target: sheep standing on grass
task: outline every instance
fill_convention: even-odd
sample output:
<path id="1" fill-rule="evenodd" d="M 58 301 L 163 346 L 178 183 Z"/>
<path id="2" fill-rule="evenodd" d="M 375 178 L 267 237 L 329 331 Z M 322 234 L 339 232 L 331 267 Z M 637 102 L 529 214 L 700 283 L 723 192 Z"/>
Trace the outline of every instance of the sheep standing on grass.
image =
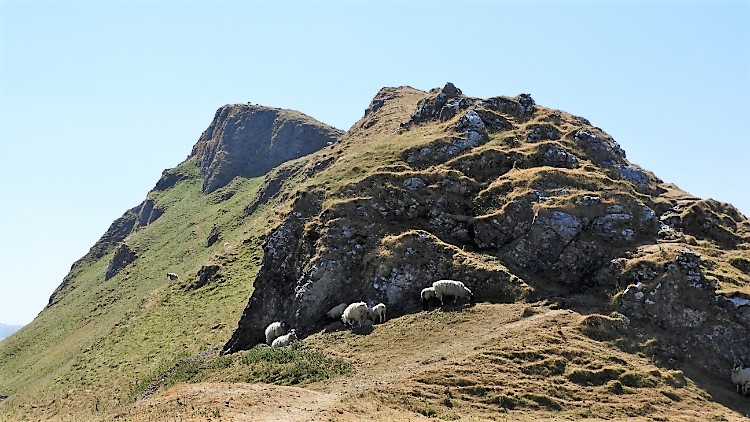
<path id="1" fill-rule="evenodd" d="M 341 318 L 344 311 L 347 308 L 348 304 L 344 303 L 342 303 L 329 310 L 326 315 L 328 319 L 332 320 L 336 320 Z"/>
<path id="2" fill-rule="evenodd" d="M 748 388 L 750 388 L 750 368 L 744 368 L 740 365 L 735 365 L 732 370 L 731 375 L 732 382 L 736 385 L 736 392 L 740 392 L 740 386 L 742 389 L 742 394 L 747 394 Z"/>
<path id="3" fill-rule="evenodd" d="M 375 322 L 382 323 L 384 323 L 386 319 L 386 305 L 382 303 L 380 303 L 376 305 L 371 309 L 374 323 Z"/>
<path id="4" fill-rule="evenodd" d="M 175 273 L 169 272 L 168 271 L 167 276 L 169 279 L 170 280 L 176 280 L 180 277 Z"/>
<path id="5" fill-rule="evenodd" d="M 428 310 L 430 306 L 436 299 L 436 295 L 435 288 L 430 286 L 421 290 L 421 301 L 423 310 Z"/>
<path id="6" fill-rule="evenodd" d="M 272 342 L 279 337 L 286 334 L 289 328 L 286 322 L 277 321 L 272 323 L 266 328 L 265 332 L 266 342 L 268 345 L 272 345 Z"/>
<path id="7" fill-rule="evenodd" d="M 362 324 L 369 314 L 369 308 L 365 302 L 357 302 L 351 304 L 346 307 L 343 313 L 341 318 L 344 323 L 350 325 L 353 329 L 356 322 L 357 328 L 361 328 Z"/>
<path id="8" fill-rule="evenodd" d="M 288 333 L 277 338 L 271 343 L 271 347 L 274 348 L 284 347 L 288 346 L 298 339 L 296 333 L 296 329 L 291 329 Z"/>
<path id="9" fill-rule="evenodd" d="M 453 297 L 453 302 L 455 305 L 457 298 L 468 299 L 470 303 L 473 299 L 473 294 L 462 282 L 454 280 L 440 280 L 433 282 L 433 289 L 434 287 L 436 297 L 440 300 L 442 306 L 444 303 L 443 296 L 449 296 Z"/>

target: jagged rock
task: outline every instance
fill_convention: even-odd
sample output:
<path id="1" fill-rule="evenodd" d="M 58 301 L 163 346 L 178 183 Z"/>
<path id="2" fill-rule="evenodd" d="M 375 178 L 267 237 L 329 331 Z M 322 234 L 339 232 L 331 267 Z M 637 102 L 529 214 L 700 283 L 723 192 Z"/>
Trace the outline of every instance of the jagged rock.
<path id="1" fill-rule="evenodd" d="M 162 172 L 162 176 L 156 184 L 153 190 L 156 191 L 164 191 L 171 188 L 176 185 L 176 183 L 187 178 L 188 176 L 184 174 L 179 172 L 175 172 L 174 169 L 167 169 Z"/>
<path id="2" fill-rule="evenodd" d="M 208 194 L 225 185 L 236 176 L 251 177 L 262 175 L 281 163 L 313 152 L 339 139 L 343 132 L 298 112 L 245 104 L 236 104 L 222 107 L 217 111 L 213 121 L 200 138 L 194 147 L 191 156 L 197 157 L 197 162 L 204 177 L 203 191 Z"/>
<path id="3" fill-rule="evenodd" d="M 413 177 L 413 178 L 406 179 L 403 183 L 404 187 L 409 190 L 413 191 L 421 189 L 425 187 L 425 183 L 421 179 L 417 177 Z"/>
<path id="4" fill-rule="evenodd" d="M 750 359 L 750 353 L 746 341 L 746 334 L 750 328 L 750 313 L 737 308 L 726 297 L 716 294 L 715 286 L 706 280 L 701 269 L 701 255 L 689 249 L 678 249 L 675 254 L 674 260 L 665 264 L 663 269 L 651 269 L 640 271 L 642 275 L 629 278 L 643 280 L 631 285 L 619 296 L 618 302 L 623 313 L 633 320 L 642 321 L 664 330 L 671 335 L 669 340 L 678 353 L 666 354 L 670 364 L 675 365 L 681 360 L 687 360 L 698 344 L 702 358 L 697 364 L 716 373 L 726 369 L 732 362 Z"/>
<path id="5" fill-rule="evenodd" d="M 563 150 L 558 145 L 550 145 L 539 158 L 538 161 L 540 165 L 545 165 L 554 167 L 571 168 L 577 168 L 580 160 L 574 155 Z"/>
<path id="6" fill-rule="evenodd" d="M 514 247 L 506 254 L 515 264 L 532 272 L 539 273 L 550 269 L 560 255 L 567 246 L 578 234 L 582 227 L 582 223 L 576 216 L 560 211 L 551 211 L 550 213 L 537 215 L 533 220 L 530 231 L 516 242 Z"/>
<path id="7" fill-rule="evenodd" d="M 624 163 L 625 153 L 621 148 L 618 143 L 609 137 L 605 137 L 601 135 L 588 130 L 580 129 L 573 134 L 574 141 L 585 150 L 588 157 L 596 164 L 605 167 L 610 167 Z"/>
<path id="8" fill-rule="evenodd" d="M 533 116 L 535 109 L 535 102 L 529 94 L 521 94 L 515 98 L 503 97 L 495 97 L 480 101 L 478 106 L 504 114 L 519 122 L 527 121 L 529 119 Z"/>
<path id="9" fill-rule="evenodd" d="M 546 124 L 537 124 L 528 126 L 529 132 L 526 139 L 530 142 L 535 142 L 543 140 L 555 140 L 560 139 L 561 135 L 560 131 L 556 127 L 552 125 Z"/>
<path id="10" fill-rule="evenodd" d="M 215 225 L 213 225 L 211 230 L 207 238 L 206 243 L 206 247 L 209 247 L 216 243 L 220 238 L 220 233 L 219 228 Z"/>
<path id="11" fill-rule="evenodd" d="M 467 108 L 473 103 L 472 99 L 463 96 L 462 92 L 451 83 L 447 83 L 443 89 L 433 97 L 423 99 L 418 103 L 416 108 L 411 117 L 410 123 L 418 123 L 427 121 L 433 119 L 448 120 L 454 116 L 461 109 Z"/>
<path id="12" fill-rule="evenodd" d="M 132 262 L 134 262 L 137 258 L 136 254 L 132 252 L 127 244 L 122 244 L 116 251 L 112 259 L 109 264 L 105 274 L 105 281 L 110 279 Z"/>
<path id="13" fill-rule="evenodd" d="M 141 206 L 138 212 L 138 216 L 135 224 L 136 228 L 141 228 L 147 226 L 152 223 L 157 219 L 163 214 L 162 210 L 155 206 L 155 201 L 149 198 L 144 201 Z"/>
<path id="14" fill-rule="evenodd" d="M 726 247 L 733 247 L 741 240 L 737 233 L 740 223 L 746 220 L 742 214 L 733 206 L 709 199 L 710 200 L 698 200 L 686 207 L 678 207 L 672 209 L 660 216 L 660 221 L 671 228 L 680 230 L 697 238 L 709 240 Z"/>
<path id="15" fill-rule="evenodd" d="M 442 93 L 446 95 L 447 98 L 453 98 L 462 95 L 462 91 L 456 87 L 453 83 L 449 82 L 442 88 Z"/>
<path id="16" fill-rule="evenodd" d="M 456 124 L 456 131 L 467 131 L 484 132 L 486 129 L 484 123 L 481 118 L 479 114 L 474 110 L 470 109 L 462 116 Z"/>

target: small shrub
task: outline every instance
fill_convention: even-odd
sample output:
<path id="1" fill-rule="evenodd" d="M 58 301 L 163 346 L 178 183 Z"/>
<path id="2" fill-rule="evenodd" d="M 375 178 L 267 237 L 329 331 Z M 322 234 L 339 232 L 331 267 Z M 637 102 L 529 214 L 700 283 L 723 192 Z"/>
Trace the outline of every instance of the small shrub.
<path id="1" fill-rule="evenodd" d="M 657 386 L 658 382 L 651 374 L 643 372 L 628 372 L 620 375 L 619 379 L 622 384 L 629 387 L 636 388 L 648 388 Z"/>
<path id="2" fill-rule="evenodd" d="M 619 395 L 624 393 L 624 388 L 621 382 L 617 380 L 614 380 L 609 382 L 607 386 L 607 391 L 610 393 L 614 394 Z"/>
<path id="3" fill-rule="evenodd" d="M 596 386 L 603 385 L 612 380 L 616 380 L 623 371 L 622 369 L 612 368 L 601 368 L 603 369 L 592 371 L 593 370 L 582 369 L 574 370 L 566 376 L 569 380 L 577 384 L 585 386 Z"/>
<path id="4" fill-rule="evenodd" d="M 611 341 L 619 338 L 622 325 L 622 320 L 602 315 L 589 315 L 582 320 L 579 325 L 579 330 L 585 335 L 597 341 Z"/>
<path id="5" fill-rule="evenodd" d="M 671 391 L 666 390 L 662 390 L 661 393 L 662 394 L 668 398 L 673 401 L 678 402 L 682 400 L 680 396 L 676 393 Z"/>
<path id="6" fill-rule="evenodd" d="M 562 406 L 555 400 L 547 396 L 532 394 L 526 394 L 524 397 L 527 399 L 536 403 L 540 406 L 552 410 L 562 410 Z"/>
<path id="7" fill-rule="evenodd" d="M 285 385 L 290 385 L 314 382 L 349 373 L 351 369 L 351 364 L 340 358 L 336 358 L 325 355 L 322 351 L 305 349 L 297 342 L 289 348 L 271 348 L 264 346 L 256 346 L 240 358 L 240 362 L 245 368 L 241 378 L 247 382 L 264 382 Z"/>
<path id="8" fill-rule="evenodd" d="M 200 380 L 200 375 L 203 370 L 200 363 L 194 360 L 190 360 L 182 363 L 173 371 L 167 376 L 164 382 L 164 386 L 168 387 L 181 382 L 196 382 Z"/>

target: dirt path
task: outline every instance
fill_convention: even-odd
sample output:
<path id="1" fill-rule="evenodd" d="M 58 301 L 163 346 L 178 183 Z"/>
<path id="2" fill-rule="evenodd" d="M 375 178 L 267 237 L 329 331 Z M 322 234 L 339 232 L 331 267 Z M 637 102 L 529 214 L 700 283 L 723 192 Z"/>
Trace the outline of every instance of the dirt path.
<path id="1" fill-rule="evenodd" d="M 351 339 L 340 347 L 339 352 L 354 344 L 367 345 L 369 350 L 357 352 L 356 371 L 352 375 L 302 388 L 263 384 L 223 383 L 204 383 L 179 385 L 137 404 L 131 420 L 168 420 L 172 416 L 176 420 L 271 421 L 370 420 L 370 415 L 352 410 L 347 400 L 356 400 L 362 394 L 372 389 L 403 381 L 431 368 L 431 364 L 467 358 L 481 350 L 481 346 L 506 333 L 526 329 L 568 311 L 537 308 L 539 313 L 523 318 L 521 313 L 525 305 L 483 305 L 470 310 L 471 320 L 443 325 L 428 321 L 420 326 L 413 316 L 406 321 L 393 320 L 377 327 L 371 335 Z M 414 420 L 423 419 L 415 415 Z"/>

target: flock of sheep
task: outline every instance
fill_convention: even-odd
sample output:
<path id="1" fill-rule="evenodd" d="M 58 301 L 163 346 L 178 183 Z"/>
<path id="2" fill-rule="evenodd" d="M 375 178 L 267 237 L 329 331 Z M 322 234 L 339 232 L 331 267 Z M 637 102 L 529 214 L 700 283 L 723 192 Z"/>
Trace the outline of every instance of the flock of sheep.
<path id="1" fill-rule="evenodd" d="M 341 303 L 327 312 L 325 316 L 331 320 L 341 319 L 344 324 L 354 328 L 361 328 L 366 321 L 370 319 L 374 323 L 384 323 L 386 319 L 386 305 L 382 303 L 369 307 L 366 302 L 361 301 L 349 304 Z M 458 299 L 465 299 L 473 302 L 473 293 L 462 282 L 454 280 L 439 280 L 421 291 L 421 299 L 423 308 L 428 308 L 434 301 L 439 300 L 442 306 L 444 302 L 444 297 L 452 297 L 454 305 Z M 287 322 L 277 321 L 270 324 L 265 331 L 266 343 L 272 347 L 285 347 L 297 340 L 296 329 L 289 329 Z"/>
<path id="2" fill-rule="evenodd" d="M 371 308 L 364 302 L 360 301 L 352 304 L 341 303 L 327 312 L 326 316 L 332 320 L 341 319 L 343 323 L 353 328 L 361 328 L 367 319 L 379 323 L 384 323 L 386 319 L 386 304 L 379 303 Z M 439 301 L 442 307 L 444 303 L 444 296 L 452 297 L 454 305 L 458 299 L 465 299 L 472 303 L 474 294 L 462 282 L 454 280 L 437 280 L 430 286 L 423 289 L 420 294 L 423 309 L 427 310 Z M 284 347 L 288 346 L 298 339 L 295 328 L 290 330 L 286 322 L 277 321 L 270 324 L 265 331 L 266 343 L 273 348 Z M 731 372 L 731 379 L 736 387 L 736 392 L 746 395 L 750 388 L 750 367 L 744 368 L 740 365 L 735 365 Z M 177 274 L 169 273 L 167 275 L 170 280 L 174 280 L 178 278 Z"/>

